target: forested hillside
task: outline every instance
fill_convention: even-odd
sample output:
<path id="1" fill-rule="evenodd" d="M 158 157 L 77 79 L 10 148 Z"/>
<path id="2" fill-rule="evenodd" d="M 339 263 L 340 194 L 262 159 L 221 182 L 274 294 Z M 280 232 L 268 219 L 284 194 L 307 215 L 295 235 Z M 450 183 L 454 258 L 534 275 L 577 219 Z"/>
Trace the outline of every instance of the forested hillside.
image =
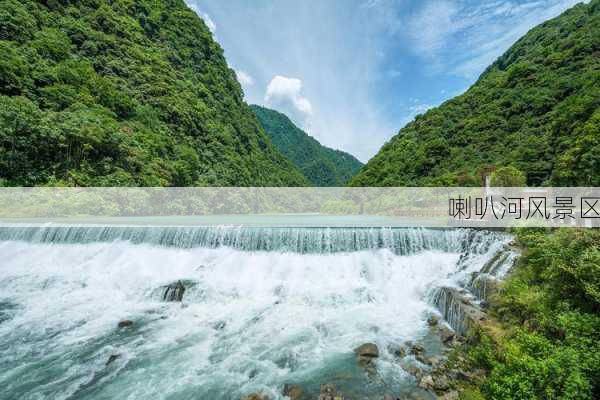
<path id="1" fill-rule="evenodd" d="M 592 0 L 588 5 L 579 4 L 556 18 L 546 22 L 531 30 L 485 71 L 480 78 L 467 92 L 416 118 L 391 139 L 350 183 L 355 186 L 480 185 L 480 172 L 504 166 L 513 166 L 525 173 L 528 185 L 583 186 L 600 186 L 600 55 L 600 0 Z"/>
<path id="2" fill-rule="evenodd" d="M 281 152 L 295 164 L 308 180 L 316 186 L 345 186 L 348 182 L 362 167 L 362 163 L 353 156 L 345 152 L 332 149 L 322 145 L 315 139 L 300 129 L 285 115 L 276 111 L 253 104 L 251 107 L 274 144 Z"/>
<path id="3" fill-rule="evenodd" d="M 233 71 L 228 67 L 222 51 L 201 19 L 180 0 L 93 0 L 67 1 L 0 0 L 0 185 L 53 185 L 102 186 L 141 185 L 145 186 L 224 185 L 303 185 L 308 183 L 296 168 L 277 151 L 244 101 L 242 91 Z"/>

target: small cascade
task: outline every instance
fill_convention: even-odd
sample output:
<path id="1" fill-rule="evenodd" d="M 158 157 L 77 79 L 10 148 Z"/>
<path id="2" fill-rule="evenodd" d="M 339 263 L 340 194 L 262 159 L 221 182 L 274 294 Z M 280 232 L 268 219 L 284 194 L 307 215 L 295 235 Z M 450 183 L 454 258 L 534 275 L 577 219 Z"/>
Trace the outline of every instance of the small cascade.
<path id="1" fill-rule="evenodd" d="M 184 285 L 180 279 L 175 283 L 170 284 L 165 287 L 163 297 L 163 301 L 172 302 L 181 302 L 186 289 Z"/>
<path id="2" fill-rule="evenodd" d="M 488 302 L 491 296 L 497 292 L 500 282 L 513 266 L 519 253 L 507 245 L 508 235 L 504 241 L 496 242 L 494 246 L 483 247 L 478 243 L 474 243 L 466 248 L 458 260 L 455 274 L 449 281 L 449 285 L 443 284 L 432 289 L 430 293 L 430 301 L 440 312 L 451 327 L 461 335 L 465 335 L 473 324 L 485 318 L 485 314 L 481 311 L 482 302 Z"/>
<path id="3" fill-rule="evenodd" d="M 433 303 L 440 311 L 450 326 L 459 334 L 465 335 L 475 322 L 485 319 L 485 315 L 473 302 L 473 297 L 470 293 L 463 289 L 448 287 L 442 287 L 435 291 L 433 298 Z"/>

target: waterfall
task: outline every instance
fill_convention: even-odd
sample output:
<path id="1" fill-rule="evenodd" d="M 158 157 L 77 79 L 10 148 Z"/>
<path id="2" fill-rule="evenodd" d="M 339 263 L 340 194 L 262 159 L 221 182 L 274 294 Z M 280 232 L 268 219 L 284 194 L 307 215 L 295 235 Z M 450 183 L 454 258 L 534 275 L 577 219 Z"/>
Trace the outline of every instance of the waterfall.
<path id="1" fill-rule="evenodd" d="M 473 320 L 482 316 L 478 306 L 488 301 L 493 294 L 498 290 L 498 286 L 515 262 L 518 254 L 503 241 L 499 240 L 482 252 L 480 247 L 478 253 L 467 250 L 459 258 L 457 270 L 445 284 L 432 287 L 429 295 L 430 301 L 440 312 L 449 325 L 457 332 L 463 335 L 467 334 Z"/>
<path id="2" fill-rule="evenodd" d="M 420 340 L 428 334 L 427 316 L 433 311 L 428 295 L 433 287 L 460 286 L 491 261 L 510 238 L 503 233 L 460 229 L 316 228 L 85 226 L 11 226 L 0 226 L 0 384 L 7 398 L 146 398 L 238 400 L 247 393 L 262 392 L 280 400 L 284 383 L 298 383 L 309 393 L 318 393 L 319 383 L 335 383 L 346 395 L 358 398 L 394 393 L 401 397 L 416 389 L 413 379 L 402 370 L 389 348 L 401 342 Z M 365 342 L 377 343 L 381 353 L 376 366 L 384 386 L 375 386 L 356 364 L 352 349 Z M 179 288 L 178 296 L 170 296 L 171 288 Z M 119 328 L 118 322 L 124 320 L 132 321 Z M 164 301 L 175 297 L 183 301 Z"/>
<path id="3" fill-rule="evenodd" d="M 88 225 L 56 226 L 14 226 L 0 226 L 0 241 L 25 241 L 37 243 L 49 243 L 82 244 L 100 242 L 126 241 L 136 244 L 141 243 L 172 247 L 187 248 L 199 247 L 208 248 L 228 247 L 246 251 L 285 251 L 301 253 L 331 253 L 383 249 L 387 249 L 399 255 L 407 255 L 429 250 L 438 250 L 448 252 L 459 252 L 465 250 L 467 245 L 473 253 L 481 253 L 499 238 L 502 234 L 465 229 L 382 228 L 282 228 L 217 226 L 213 227 L 158 227 L 136 226 L 92 226 Z"/>

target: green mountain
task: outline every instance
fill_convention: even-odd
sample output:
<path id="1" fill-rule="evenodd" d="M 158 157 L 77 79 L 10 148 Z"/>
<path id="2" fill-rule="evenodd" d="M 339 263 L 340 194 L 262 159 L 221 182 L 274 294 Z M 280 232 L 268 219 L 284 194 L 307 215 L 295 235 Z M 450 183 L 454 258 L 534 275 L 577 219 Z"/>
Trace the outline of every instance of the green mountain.
<path id="1" fill-rule="evenodd" d="M 322 145 L 315 139 L 300 129 L 285 115 L 276 111 L 256 105 L 250 105 L 253 111 L 276 147 L 301 171 L 308 180 L 316 186 L 345 186 L 350 180 L 362 168 L 362 163 L 353 156 L 345 152 L 332 149 Z"/>
<path id="2" fill-rule="evenodd" d="M 391 139 L 350 183 L 355 186 L 479 185 L 481 181 L 480 172 L 506 166 L 515 167 L 524 173 L 529 185 L 582 186 L 600 186 L 600 0 L 594 0 L 588 4 L 580 4 L 531 30 L 485 71 L 479 79 L 467 92 L 416 118 Z"/>
<path id="3" fill-rule="evenodd" d="M 0 185 L 111 185 L 174 186 L 195 185 L 304 185 L 308 183 L 298 170 L 276 150 L 243 99 L 243 93 L 233 71 L 228 68 L 223 52 L 202 20 L 180 0 L 60 0 L 44 1 L 22 0 L 0 0 Z"/>

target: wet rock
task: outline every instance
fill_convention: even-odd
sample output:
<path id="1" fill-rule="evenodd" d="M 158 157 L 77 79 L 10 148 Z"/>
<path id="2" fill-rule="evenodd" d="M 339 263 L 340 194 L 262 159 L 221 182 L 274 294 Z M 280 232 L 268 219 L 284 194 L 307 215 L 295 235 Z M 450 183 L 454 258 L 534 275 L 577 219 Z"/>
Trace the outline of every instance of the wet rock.
<path id="1" fill-rule="evenodd" d="M 455 338 L 455 334 L 451 329 L 446 326 L 440 326 L 439 329 L 439 335 L 442 342 L 446 344 L 450 342 Z"/>
<path id="2" fill-rule="evenodd" d="M 241 398 L 243 399 L 241 400 L 269 400 L 269 397 L 266 395 L 259 393 L 253 393 Z"/>
<path id="3" fill-rule="evenodd" d="M 133 321 L 129 320 L 123 320 L 118 323 L 118 328 L 123 328 L 132 326 L 134 324 Z"/>
<path id="4" fill-rule="evenodd" d="M 419 354 L 415 356 L 416 359 L 423 364 L 430 366 L 435 366 L 439 365 L 442 361 L 442 358 L 437 356 L 427 357 L 426 358 L 423 354 Z"/>
<path id="5" fill-rule="evenodd" d="M 459 400 L 460 396 L 458 392 L 459 391 L 452 391 L 448 392 L 440 396 L 438 396 L 438 400 Z"/>
<path id="6" fill-rule="evenodd" d="M 417 366 L 411 365 L 403 365 L 402 368 L 404 370 L 408 373 L 413 376 L 419 380 L 422 376 L 423 375 L 423 371 L 419 368 Z"/>
<path id="7" fill-rule="evenodd" d="M 163 296 L 163 301 L 172 302 L 181 302 L 186 289 L 181 280 L 177 281 L 177 282 L 167 285 L 164 291 Z"/>
<path id="8" fill-rule="evenodd" d="M 444 360 L 442 357 L 438 356 L 433 356 L 428 358 L 428 364 L 432 366 L 436 366 L 440 365 L 443 361 Z"/>
<path id="9" fill-rule="evenodd" d="M 365 343 L 354 350 L 355 353 L 360 357 L 375 358 L 379 357 L 379 350 L 376 344 L 372 343 Z"/>
<path id="10" fill-rule="evenodd" d="M 440 376 L 435 376 L 433 379 L 433 387 L 435 391 L 442 392 L 448 390 L 450 387 L 447 376 L 442 375 Z"/>
<path id="11" fill-rule="evenodd" d="M 437 326 L 439 322 L 439 318 L 437 316 L 433 315 L 428 318 L 427 322 L 429 326 Z"/>
<path id="12" fill-rule="evenodd" d="M 426 357 L 421 353 L 422 354 L 417 354 L 415 355 L 415 359 L 421 363 L 426 365 L 430 365 L 429 363 L 429 359 Z"/>
<path id="13" fill-rule="evenodd" d="M 422 377 L 419 382 L 419 387 L 420 387 L 427 390 L 433 389 L 434 383 L 433 379 L 431 375 L 426 375 Z"/>
<path id="14" fill-rule="evenodd" d="M 417 355 L 423 354 L 424 350 L 425 350 L 424 347 L 418 344 L 411 344 L 409 350 L 410 354 Z"/>
<path id="15" fill-rule="evenodd" d="M 325 384 L 321 385 L 320 390 L 319 400 L 343 400 L 343 396 L 342 395 L 338 395 L 335 385 L 331 384 Z"/>
<path id="16" fill-rule="evenodd" d="M 302 398 L 303 392 L 302 388 L 298 385 L 292 384 L 285 384 L 284 387 L 283 391 L 283 395 L 287 397 L 291 400 L 299 400 Z"/>
<path id="17" fill-rule="evenodd" d="M 107 366 L 116 360 L 122 355 L 119 354 L 111 354 L 105 364 L 105 366 Z"/>
<path id="18" fill-rule="evenodd" d="M 396 357 L 402 359 L 400 358 L 404 358 L 406 355 L 406 349 L 402 346 L 390 346 L 389 348 L 388 346 L 388 351 Z"/>
<path id="19" fill-rule="evenodd" d="M 357 361 L 360 366 L 365 367 L 372 370 L 374 358 L 375 359 L 379 357 L 379 350 L 377 346 L 373 343 L 366 343 L 353 350 L 357 356 Z"/>

